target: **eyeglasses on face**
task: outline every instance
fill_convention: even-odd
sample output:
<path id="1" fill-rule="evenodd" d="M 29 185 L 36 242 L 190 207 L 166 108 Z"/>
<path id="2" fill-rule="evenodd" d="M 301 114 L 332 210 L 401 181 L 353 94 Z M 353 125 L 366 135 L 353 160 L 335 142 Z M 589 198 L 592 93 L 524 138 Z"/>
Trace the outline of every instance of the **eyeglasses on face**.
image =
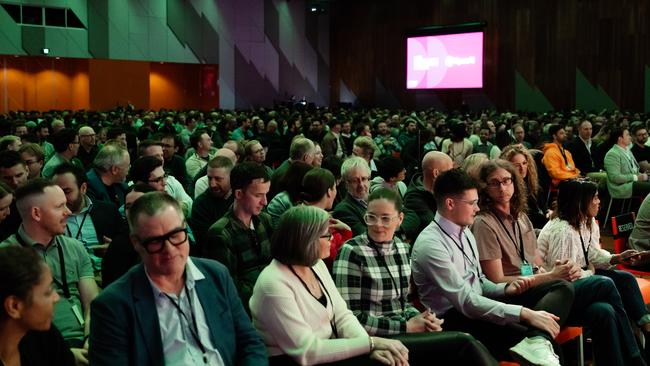
<path id="1" fill-rule="evenodd" d="M 393 220 L 398 219 L 398 215 L 390 216 L 377 216 L 373 214 L 367 213 L 364 216 L 364 220 L 367 225 L 372 226 L 380 225 L 380 224 L 385 227 L 389 227 Z"/>
<path id="2" fill-rule="evenodd" d="M 471 200 L 467 200 L 456 198 L 454 198 L 455 201 L 459 201 L 471 206 L 475 206 L 478 207 L 479 199 Z"/>
<path id="3" fill-rule="evenodd" d="M 488 187 L 493 188 L 498 188 L 501 186 L 506 186 L 504 187 L 510 186 L 513 182 L 513 181 L 512 177 L 508 177 L 501 180 L 495 179 L 491 180 L 487 183 Z"/>
<path id="4" fill-rule="evenodd" d="M 187 228 L 178 228 L 164 235 L 156 237 L 145 239 L 140 242 L 140 245 L 144 247 L 148 254 L 153 254 L 160 253 L 163 249 L 165 245 L 165 242 L 169 242 L 172 246 L 178 246 L 186 242 L 188 236 L 187 232 L 188 232 Z"/>

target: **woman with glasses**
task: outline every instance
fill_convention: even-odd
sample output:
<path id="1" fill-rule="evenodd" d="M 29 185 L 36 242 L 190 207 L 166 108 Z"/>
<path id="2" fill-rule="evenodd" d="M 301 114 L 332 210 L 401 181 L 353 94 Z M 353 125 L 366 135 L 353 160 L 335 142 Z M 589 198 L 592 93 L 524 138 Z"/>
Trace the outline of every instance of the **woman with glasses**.
<path id="1" fill-rule="evenodd" d="M 501 158 L 511 162 L 517 169 L 524 182 L 528 193 L 526 202 L 528 209 L 527 214 L 535 229 L 541 229 L 548 221 L 547 215 L 548 211 L 545 200 L 546 196 L 544 190 L 539 183 L 536 164 L 530 152 L 522 144 L 514 144 L 506 147 L 501 154 Z"/>
<path id="2" fill-rule="evenodd" d="M 570 260 L 577 263 L 581 266 L 580 278 L 588 278 L 594 275 L 605 276 L 613 281 L 620 295 L 626 312 L 632 323 L 638 326 L 644 334 L 646 339 L 650 341 L 650 315 L 643 300 L 636 278 L 628 272 L 616 270 L 615 266 L 620 263 L 624 263 L 628 265 L 634 264 L 633 259 L 638 252 L 631 249 L 619 254 L 612 254 L 601 248 L 599 227 L 594 220 L 599 210 L 598 188 L 596 183 L 582 179 L 562 181 L 559 185 L 557 208 L 553 217 L 540 233 L 538 241 L 539 249 L 544 259 L 544 267 L 550 267 L 557 261 Z"/>
<path id="3" fill-rule="evenodd" d="M 59 299 L 59 295 L 52 287 L 52 276 L 49 268 L 40 257 L 38 253 L 30 248 L 15 246 L 0 248 L 0 299 L 3 305 L 0 311 L 0 365 L 6 366 L 19 365 L 25 366 L 38 365 L 74 365 L 75 361 L 73 355 L 58 330 L 51 324 L 55 304 Z"/>
<path id="4" fill-rule="evenodd" d="M 338 289 L 350 309 L 371 336 L 395 337 L 403 342 L 410 350 L 410 363 L 415 364 L 426 364 L 432 353 L 436 353 L 436 361 L 445 364 L 455 363 L 484 365 L 497 364 L 482 344 L 466 333 L 454 332 L 442 332 L 442 321 L 428 310 L 421 312 L 414 307 L 409 300 L 409 281 L 411 274 L 409 259 L 410 247 L 393 234 L 403 221 L 402 202 L 398 193 L 388 188 L 379 188 L 369 195 L 367 212 L 363 218 L 368 227 L 367 234 L 361 234 L 346 242 L 341 249 L 334 264 L 333 274 Z"/>
<path id="5" fill-rule="evenodd" d="M 479 174 L 481 209 L 472 226 L 472 231 L 476 239 L 481 266 L 486 277 L 496 283 L 512 283 L 522 278 L 528 278 L 527 285 L 519 290 L 519 301 L 532 301 L 554 313 L 569 311 L 565 324 L 572 324 L 584 326 L 590 330 L 595 344 L 594 357 L 599 364 L 614 365 L 634 364 L 639 361 L 638 357 L 639 351 L 627 321 L 620 297 L 612 281 L 599 275 L 588 279 L 580 279 L 580 267 L 573 260 L 550 261 L 548 268 L 541 267 L 544 259 L 538 255 L 537 242 L 533 226 L 526 214 L 526 191 L 524 183 L 513 164 L 502 159 L 485 163 L 482 167 Z M 566 280 L 572 282 L 575 294 L 573 304 L 570 308 L 553 296 L 553 288 L 567 283 L 559 280 Z"/>
<path id="6" fill-rule="evenodd" d="M 272 261 L 259 275 L 250 300 L 250 307 L 254 325 L 262 336 L 270 356 L 270 364 L 274 365 L 334 363 L 338 365 L 366 365 L 378 363 L 393 365 L 408 365 L 408 351 L 401 342 L 377 337 L 370 337 L 346 305 L 337 290 L 327 268 L 321 259 L 329 257 L 329 241 L 331 237 L 329 226 L 329 215 L 324 210 L 312 206 L 300 205 L 290 209 L 282 215 L 271 244 Z"/>

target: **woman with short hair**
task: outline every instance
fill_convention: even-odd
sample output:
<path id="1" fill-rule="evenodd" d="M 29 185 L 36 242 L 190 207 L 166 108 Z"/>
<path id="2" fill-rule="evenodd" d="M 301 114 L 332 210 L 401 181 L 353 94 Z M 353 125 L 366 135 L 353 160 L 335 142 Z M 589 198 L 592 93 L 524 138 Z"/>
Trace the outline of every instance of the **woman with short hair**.
<path id="1" fill-rule="evenodd" d="M 329 215 L 324 210 L 311 206 L 301 205 L 291 208 L 281 216 L 279 224 L 274 234 L 271 245 L 272 262 L 262 271 L 256 282 L 250 302 L 253 323 L 262 336 L 269 352 L 271 365 L 335 363 L 339 365 L 364 365 L 379 362 L 384 364 L 408 365 L 408 349 L 399 341 L 369 336 L 340 296 L 326 266 L 321 259 L 329 256 Z"/>
<path id="2" fill-rule="evenodd" d="M 75 361 L 72 353 L 59 332 L 51 323 L 55 304 L 59 299 L 59 295 L 52 287 L 53 281 L 50 269 L 41 258 L 38 253 L 30 248 L 11 246 L 0 248 L 0 298 L 2 305 L 0 312 L 0 365 L 8 366 L 19 365 L 25 366 L 38 365 L 74 365 Z"/>

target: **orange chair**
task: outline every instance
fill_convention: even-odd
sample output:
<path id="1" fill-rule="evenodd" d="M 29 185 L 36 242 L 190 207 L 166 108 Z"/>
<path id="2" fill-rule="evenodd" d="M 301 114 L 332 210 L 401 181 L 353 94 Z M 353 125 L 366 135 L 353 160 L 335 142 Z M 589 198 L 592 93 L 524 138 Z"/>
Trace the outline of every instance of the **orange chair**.
<path id="1" fill-rule="evenodd" d="M 614 242 L 614 253 L 619 254 L 627 249 L 627 241 L 634 227 L 635 219 L 635 212 L 630 212 L 621 215 L 615 216 L 611 218 L 612 230 Z M 619 264 L 617 268 L 631 273 L 638 276 L 650 276 L 650 272 L 636 270 L 634 267 L 628 267 L 623 264 Z"/>

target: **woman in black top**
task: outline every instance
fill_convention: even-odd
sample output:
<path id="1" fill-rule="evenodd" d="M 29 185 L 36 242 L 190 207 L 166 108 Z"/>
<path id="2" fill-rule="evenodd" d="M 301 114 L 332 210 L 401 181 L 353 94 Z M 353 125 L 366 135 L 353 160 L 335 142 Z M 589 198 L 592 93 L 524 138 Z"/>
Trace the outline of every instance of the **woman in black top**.
<path id="1" fill-rule="evenodd" d="M 75 365 L 74 357 L 57 329 L 51 323 L 53 315 L 54 305 L 59 299 L 59 295 L 52 287 L 53 279 L 49 268 L 35 251 L 30 248 L 11 246 L 0 248 L 0 296 L 3 305 L 0 311 L 0 365 L 4 366 L 61 365 Z"/>

